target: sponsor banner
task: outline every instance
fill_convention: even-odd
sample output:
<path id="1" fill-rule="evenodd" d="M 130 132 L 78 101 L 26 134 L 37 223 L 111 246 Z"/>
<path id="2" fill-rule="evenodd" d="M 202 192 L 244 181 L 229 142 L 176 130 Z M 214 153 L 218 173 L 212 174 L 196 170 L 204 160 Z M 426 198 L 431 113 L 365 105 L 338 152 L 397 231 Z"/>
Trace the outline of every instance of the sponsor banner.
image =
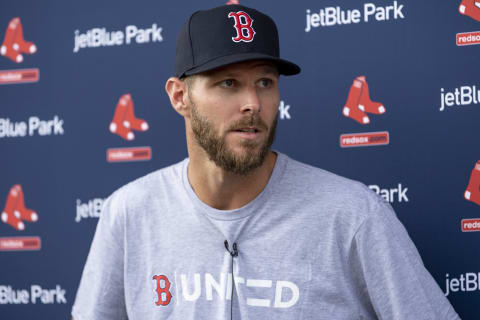
<path id="1" fill-rule="evenodd" d="M 107 149 L 107 162 L 120 162 L 141 161 L 146 161 L 151 160 L 152 155 L 152 151 L 150 147 L 133 147 L 129 148 L 113 148 Z"/>
<path id="2" fill-rule="evenodd" d="M 28 83 L 39 82 L 39 68 L 34 68 L 32 69 L 28 69 L 6 70 L 0 70 L 0 84 L 11 84 Z"/>
<path id="3" fill-rule="evenodd" d="M 462 219 L 461 224 L 461 228 L 462 232 L 471 232 L 480 231 L 480 218 L 477 218 L 473 219 Z"/>
<path id="4" fill-rule="evenodd" d="M 450 278 L 450 274 L 446 274 L 446 278 L 445 297 L 452 293 L 463 292 L 469 292 L 480 291 L 480 273 L 468 272 L 460 275 L 458 278 Z"/>
<path id="5" fill-rule="evenodd" d="M 374 146 L 379 145 L 389 145 L 389 131 L 382 131 L 380 132 L 354 133 L 348 134 L 342 134 L 340 137 L 340 145 L 342 148 L 353 147 Z"/>
<path id="6" fill-rule="evenodd" d="M 451 91 L 447 91 L 443 88 L 440 89 L 441 97 L 441 105 L 438 111 L 444 111 L 446 106 L 447 107 L 464 106 L 468 106 L 473 104 L 475 105 L 480 104 L 480 89 L 477 88 L 476 85 L 468 86 L 464 86 L 458 87 Z"/>
<path id="7" fill-rule="evenodd" d="M 290 105 L 288 105 L 282 100 L 281 99 L 279 106 L 279 110 L 278 115 L 281 121 L 282 120 L 291 120 L 290 109 Z"/>
<path id="8" fill-rule="evenodd" d="M 23 189 L 18 183 L 10 188 L 4 208 L 1 214 L 1 221 L 9 225 L 18 231 L 24 231 L 26 228 L 25 222 L 34 223 L 39 220 L 39 216 L 37 212 L 31 209 L 26 207 L 25 202 Z M 0 251 L 24 251 L 41 250 L 41 239 L 37 236 L 22 236 L 18 237 L 0 237 Z"/>
<path id="9" fill-rule="evenodd" d="M 66 294 L 66 290 L 57 284 L 54 289 L 49 289 L 43 288 L 39 285 L 34 284 L 31 285 L 29 290 L 25 289 L 17 289 L 13 288 L 9 285 L 0 285 L 0 305 L 17 304 L 67 304 Z"/>
<path id="10" fill-rule="evenodd" d="M 480 31 L 474 31 L 476 32 L 472 32 L 458 33 L 456 35 L 456 46 L 475 45 L 480 44 Z"/>
<path id="11" fill-rule="evenodd" d="M 60 135 L 64 135 L 64 130 L 63 128 L 64 120 L 59 117 L 58 115 L 54 115 L 53 119 L 49 120 L 42 120 L 36 116 L 29 117 L 28 121 L 18 121 L 20 122 L 13 121 L 8 118 L 0 118 L 0 138 L 10 138 L 32 136 L 43 136 Z"/>
<path id="12" fill-rule="evenodd" d="M 310 32 L 313 28 L 337 26 L 342 25 L 357 24 L 362 22 L 367 23 L 373 21 L 381 22 L 385 21 L 402 19 L 406 18 L 403 11 L 404 5 L 394 0 L 391 5 L 385 7 L 376 5 L 375 3 L 364 3 L 363 8 L 361 9 L 344 9 L 339 6 L 333 7 L 325 7 L 315 12 L 309 9 L 306 10 L 306 21 L 305 32 Z"/>
<path id="13" fill-rule="evenodd" d="M 31 237 L 4 237 L 0 238 L 0 251 L 35 251 L 41 249 L 41 241 L 40 237 L 35 236 Z"/>
<path id="14" fill-rule="evenodd" d="M 82 33 L 78 30 L 74 30 L 74 45 L 73 52 L 76 53 L 81 49 L 88 48 L 129 45 L 133 43 L 140 44 L 159 42 L 163 42 L 162 27 L 158 27 L 156 23 L 153 23 L 151 27 L 147 28 L 140 28 L 134 25 L 130 25 L 126 26 L 124 31 L 120 30 L 114 31 L 109 31 L 105 28 L 93 28 Z"/>
<path id="15" fill-rule="evenodd" d="M 99 218 L 102 210 L 103 204 L 106 199 L 100 198 L 95 198 L 84 203 L 79 199 L 76 200 L 76 216 L 75 220 L 78 224 L 82 219 L 95 218 Z"/>
<path id="16" fill-rule="evenodd" d="M 381 188 L 380 186 L 376 185 L 369 185 L 368 187 L 373 191 L 383 198 L 386 201 L 391 203 L 396 202 L 409 202 L 409 199 L 407 195 L 408 189 L 408 188 L 403 186 L 402 183 L 398 183 L 397 187 L 393 188 Z"/>

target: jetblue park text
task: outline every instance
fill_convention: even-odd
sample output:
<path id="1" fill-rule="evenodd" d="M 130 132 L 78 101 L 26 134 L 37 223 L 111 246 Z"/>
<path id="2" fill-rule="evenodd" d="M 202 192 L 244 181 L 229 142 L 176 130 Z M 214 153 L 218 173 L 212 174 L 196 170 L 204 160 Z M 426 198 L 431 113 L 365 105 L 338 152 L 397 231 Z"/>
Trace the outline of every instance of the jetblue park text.
<path id="1" fill-rule="evenodd" d="M 138 44 L 141 44 L 153 42 L 163 42 L 162 32 L 162 28 L 158 27 L 156 23 L 153 23 L 151 27 L 143 29 L 133 25 L 129 25 L 125 27 L 125 31 L 120 30 L 116 31 L 109 31 L 105 28 L 93 28 L 81 34 L 79 30 L 74 30 L 74 47 L 73 52 L 76 53 L 81 49 L 86 48 L 93 48 L 109 46 L 120 46 L 125 44 L 128 45 L 134 42 Z"/>
<path id="2" fill-rule="evenodd" d="M 371 21 L 384 21 L 401 19 L 405 18 L 403 11 L 405 5 L 401 4 L 399 5 L 397 1 L 393 1 L 392 5 L 386 6 L 378 6 L 373 3 L 365 3 L 363 6 L 363 11 L 356 9 L 351 9 L 343 10 L 340 6 L 332 7 L 326 7 L 318 11 L 318 13 L 314 12 L 309 9 L 306 10 L 306 25 L 305 32 L 309 32 L 312 28 L 321 27 L 327 27 L 339 25 L 356 24 L 362 22 L 367 23 Z"/>

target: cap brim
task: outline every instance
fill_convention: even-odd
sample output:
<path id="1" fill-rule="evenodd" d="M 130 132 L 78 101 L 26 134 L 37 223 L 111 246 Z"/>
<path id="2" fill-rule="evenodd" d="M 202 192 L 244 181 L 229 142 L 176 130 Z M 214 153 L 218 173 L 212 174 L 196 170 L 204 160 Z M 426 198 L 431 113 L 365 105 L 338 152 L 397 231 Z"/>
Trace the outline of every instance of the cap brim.
<path id="1" fill-rule="evenodd" d="M 230 64 L 247 61 L 254 60 L 267 60 L 271 61 L 277 65 L 279 73 L 283 75 L 293 75 L 297 74 L 301 72 L 301 68 L 297 65 L 289 61 L 268 55 L 256 53 L 242 53 L 225 56 L 223 56 L 207 62 L 201 65 L 186 71 L 179 77 L 186 75 L 186 76 L 200 73 L 213 70 Z"/>

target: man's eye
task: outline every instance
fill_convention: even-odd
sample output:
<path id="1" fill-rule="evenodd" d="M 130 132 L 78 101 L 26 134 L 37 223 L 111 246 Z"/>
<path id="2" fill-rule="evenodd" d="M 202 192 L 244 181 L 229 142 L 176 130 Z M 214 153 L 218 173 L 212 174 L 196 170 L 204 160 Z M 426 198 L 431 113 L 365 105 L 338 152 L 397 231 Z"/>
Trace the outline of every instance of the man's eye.
<path id="1" fill-rule="evenodd" d="M 225 79 L 227 80 L 223 80 L 220 84 L 222 85 L 220 86 L 227 87 L 233 87 L 234 85 L 234 80 L 232 79 Z"/>
<path id="2" fill-rule="evenodd" d="M 273 81 L 270 79 L 264 78 L 266 79 L 261 79 L 259 82 L 260 86 L 266 88 L 270 87 L 271 86 Z"/>

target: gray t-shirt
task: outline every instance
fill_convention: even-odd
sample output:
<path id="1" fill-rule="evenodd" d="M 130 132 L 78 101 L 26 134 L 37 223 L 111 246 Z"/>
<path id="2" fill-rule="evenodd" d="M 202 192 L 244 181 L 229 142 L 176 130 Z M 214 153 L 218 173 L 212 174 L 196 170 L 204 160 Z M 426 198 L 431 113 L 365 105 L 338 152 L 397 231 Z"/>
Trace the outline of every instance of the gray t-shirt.
<path id="1" fill-rule="evenodd" d="M 276 164 L 267 186 L 255 199 L 243 207 L 235 210 L 217 210 L 201 202 L 189 184 L 187 173 L 188 159 L 169 167 L 154 172 L 119 189 L 105 203 L 83 274 L 72 313 L 76 320 L 167 319 L 177 320 L 229 319 L 233 311 L 233 319 L 273 319 L 280 320 L 305 319 L 352 320 L 359 319 L 438 320 L 459 318 L 437 284 L 425 268 L 415 247 L 391 207 L 362 184 L 298 162 L 278 152 Z M 236 242 L 239 256 L 232 257 L 225 247 L 224 240 L 228 240 L 230 251 Z"/>

